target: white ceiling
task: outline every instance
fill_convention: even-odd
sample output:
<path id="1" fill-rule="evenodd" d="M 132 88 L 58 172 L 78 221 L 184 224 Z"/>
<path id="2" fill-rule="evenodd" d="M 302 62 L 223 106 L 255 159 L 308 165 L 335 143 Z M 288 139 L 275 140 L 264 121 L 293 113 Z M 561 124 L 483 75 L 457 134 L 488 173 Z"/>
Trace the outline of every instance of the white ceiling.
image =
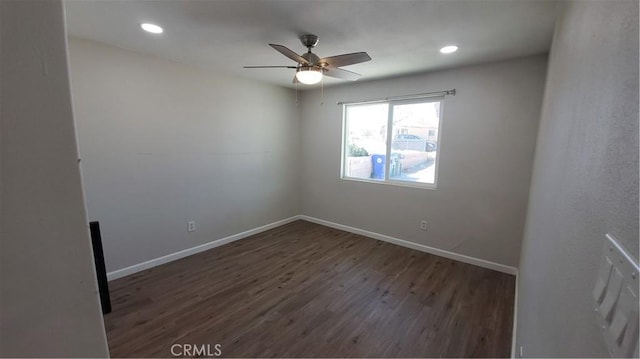
<path id="1" fill-rule="evenodd" d="M 364 75 L 360 81 L 434 70 L 548 52 L 551 42 L 557 5 L 554 0 L 283 0 L 117 0 L 65 0 L 69 36 L 94 40 L 188 64 L 208 70 L 242 76 L 278 85 L 292 87 L 293 69 L 242 69 L 246 65 L 296 65 L 270 47 L 269 43 L 281 44 L 299 53 L 306 51 L 297 38 L 299 34 L 312 33 L 319 36 L 319 45 L 312 51 L 321 57 L 366 50 L 372 58 L 370 62 L 344 67 Z M 164 28 L 164 34 L 154 35 L 142 31 L 138 25 L 143 22 L 154 22 Z M 439 54 L 439 49 L 446 44 L 457 44 L 460 48 L 458 52 L 448 55 Z M 343 80 L 327 79 L 324 85 L 339 84 Z"/>

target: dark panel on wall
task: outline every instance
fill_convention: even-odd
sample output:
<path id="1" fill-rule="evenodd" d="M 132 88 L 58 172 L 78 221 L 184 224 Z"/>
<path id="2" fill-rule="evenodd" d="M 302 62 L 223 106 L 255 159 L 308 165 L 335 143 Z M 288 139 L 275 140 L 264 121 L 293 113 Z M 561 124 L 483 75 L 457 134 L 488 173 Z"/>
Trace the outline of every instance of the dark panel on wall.
<path id="1" fill-rule="evenodd" d="M 95 263 L 102 310 L 103 314 L 111 313 L 111 305 L 105 264 L 100 229 L 99 221 L 94 221 L 90 223 L 90 229 Z"/>

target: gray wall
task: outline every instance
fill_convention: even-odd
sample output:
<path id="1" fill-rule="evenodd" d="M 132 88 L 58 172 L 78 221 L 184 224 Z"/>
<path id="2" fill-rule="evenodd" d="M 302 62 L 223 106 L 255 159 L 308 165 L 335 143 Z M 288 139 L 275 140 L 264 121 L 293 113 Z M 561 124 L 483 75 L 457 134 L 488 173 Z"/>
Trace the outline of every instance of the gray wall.
<path id="1" fill-rule="evenodd" d="M 401 78 L 352 84 L 324 89 L 324 105 L 320 106 L 321 91 L 304 92 L 301 137 L 302 149 L 302 213 L 314 217 L 514 267 L 518 264 L 546 67 L 547 56 L 530 57 Z M 410 188 L 340 180 L 342 106 L 335 105 L 337 101 L 360 100 L 433 91 L 447 90 L 455 87 L 459 94 L 446 97 L 441 135 L 438 186 L 436 190 Z M 421 219 L 427 219 L 430 228 L 427 232 L 421 231 L 419 225 Z"/>
<path id="2" fill-rule="evenodd" d="M 107 270 L 116 270 L 283 219 L 299 213 L 298 195 L 299 115 L 294 91 L 194 69 L 180 64 L 90 41 L 71 39 L 70 54 L 74 108 L 77 120 L 89 218 L 101 222 Z M 196 220 L 197 231 L 187 234 L 187 220 Z"/>
<path id="3" fill-rule="evenodd" d="M 573 357 L 608 356 L 593 313 L 591 293 L 595 280 L 605 233 L 610 232 L 624 244 L 631 253 L 638 254 L 638 49 L 638 1 L 576 1 L 568 3 L 557 25 L 551 52 L 535 162 L 519 277 L 517 346 L 523 346 L 525 356 L 542 357 Z"/>
<path id="4" fill-rule="evenodd" d="M 70 95 L 62 1 L 4 1 L 0 3 L 1 39 L 0 75 L 2 79 L 0 90 L 1 175 L 0 201 L 0 357 L 104 357 L 108 354 L 97 289 L 80 173 Z"/>

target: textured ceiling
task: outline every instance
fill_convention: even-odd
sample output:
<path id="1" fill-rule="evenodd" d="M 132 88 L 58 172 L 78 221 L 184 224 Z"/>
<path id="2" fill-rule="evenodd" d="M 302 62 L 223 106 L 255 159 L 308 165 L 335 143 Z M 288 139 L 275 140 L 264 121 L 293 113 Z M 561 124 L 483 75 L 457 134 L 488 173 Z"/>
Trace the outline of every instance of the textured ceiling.
<path id="1" fill-rule="evenodd" d="M 113 1 L 66 0 L 68 31 L 70 36 L 94 40 L 192 65 L 203 69 L 246 77 L 278 85 L 292 87 L 293 69 L 242 69 L 246 65 L 296 65 L 269 47 L 269 43 L 282 44 L 299 53 L 306 51 L 297 38 L 299 34 L 310 33 L 318 35 L 320 40 L 313 52 L 322 57 L 365 50 L 373 58 L 370 62 L 344 67 L 363 75 L 361 81 L 435 70 L 548 52 L 554 27 L 557 1 L 547 0 L 420 0 L 343 0 L 339 1 L 317 0 L 226 0 L 145 0 Z M 152 22 L 164 27 L 165 32 L 159 36 L 145 33 L 138 27 L 141 22 Z M 461 50 L 451 55 L 439 54 L 439 48 L 448 44 L 457 44 Z M 341 84 L 341 80 L 327 79 L 324 85 Z"/>

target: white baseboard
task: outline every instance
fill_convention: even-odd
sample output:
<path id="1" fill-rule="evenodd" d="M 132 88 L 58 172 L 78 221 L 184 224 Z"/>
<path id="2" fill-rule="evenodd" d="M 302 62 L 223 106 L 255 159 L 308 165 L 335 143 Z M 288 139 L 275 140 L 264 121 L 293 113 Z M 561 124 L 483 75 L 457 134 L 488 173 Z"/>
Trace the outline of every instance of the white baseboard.
<path id="1" fill-rule="evenodd" d="M 515 267 L 505 265 L 448 251 L 424 245 L 369 231 L 332 222 L 304 215 L 301 215 L 297 218 L 315 223 L 353 233 L 380 240 L 405 247 L 447 258 L 458 261 L 509 274 L 516 275 L 518 271 Z"/>
<path id="2" fill-rule="evenodd" d="M 517 268 L 448 251 L 424 245 L 369 231 L 332 222 L 304 215 L 297 215 L 288 218 L 210 242 L 137 264 L 107 273 L 107 277 L 109 281 L 116 279 L 167 263 L 226 244 L 245 238 L 294 221 L 300 219 L 357 234 L 409 248 L 466 263 L 471 264 L 509 274 L 516 275 L 518 271 Z"/>
<path id="3" fill-rule="evenodd" d="M 512 337 L 511 358 L 521 357 L 516 352 L 516 339 L 517 325 L 518 303 L 519 276 L 519 274 L 516 274 L 515 292 L 514 305 L 513 319 L 512 330 Z"/>
<path id="4" fill-rule="evenodd" d="M 107 273 L 107 279 L 110 281 L 154 267 L 170 262 L 198 253 L 254 235 L 283 225 L 294 221 L 301 218 L 297 215 L 236 234 L 216 240 L 200 245 L 173 253 L 157 258 L 124 268 Z"/>

